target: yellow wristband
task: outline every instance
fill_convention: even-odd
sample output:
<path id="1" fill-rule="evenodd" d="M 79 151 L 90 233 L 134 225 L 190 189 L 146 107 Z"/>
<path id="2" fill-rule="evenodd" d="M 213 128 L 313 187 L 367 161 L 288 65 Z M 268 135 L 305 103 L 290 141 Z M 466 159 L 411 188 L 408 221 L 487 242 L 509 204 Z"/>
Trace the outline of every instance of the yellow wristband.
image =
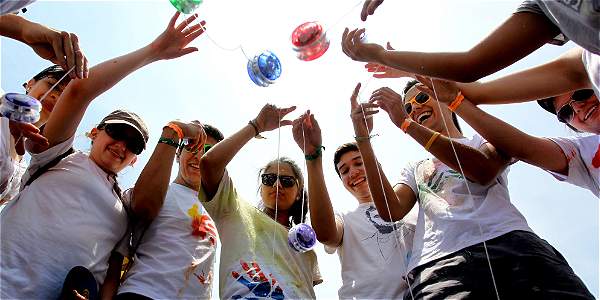
<path id="1" fill-rule="evenodd" d="M 439 132 L 435 132 L 430 138 L 424 147 L 425 147 L 426 150 L 430 150 L 429 149 L 434 142 L 438 137 L 440 134 Z"/>
<path id="2" fill-rule="evenodd" d="M 449 105 L 449 109 L 453 112 L 458 108 L 464 99 L 465 98 L 461 91 L 459 91 L 455 98 Z"/>
<path id="3" fill-rule="evenodd" d="M 408 127 L 412 124 L 412 120 L 409 120 L 411 119 L 407 117 L 403 122 L 400 128 L 401 128 L 401 130 L 405 133 L 407 133 Z"/>

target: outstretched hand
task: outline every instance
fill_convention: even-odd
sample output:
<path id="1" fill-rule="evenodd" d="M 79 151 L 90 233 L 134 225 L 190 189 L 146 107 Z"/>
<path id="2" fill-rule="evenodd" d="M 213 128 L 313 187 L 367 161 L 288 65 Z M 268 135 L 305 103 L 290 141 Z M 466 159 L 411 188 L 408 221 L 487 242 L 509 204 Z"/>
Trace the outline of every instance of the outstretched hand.
<path id="1" fill-rule="evenodd" d="M 206 143 L 207 136 L 203 128 L 203 126 L 199 121 L 195 120 L 190 122 L 172 121 L 172 123 L 177 124 L 182 130 L 183 134 L 183 138 L 188 140 L 186 147 L 189 151 L 193 152 L 197 150 L 201 147 Z"/>
<path id="2" fill-rule="evenodd" d="M 436 99 L 440 102 L 444 103 L 448 105 L 453 101 L 460 91 L 458 87 L 455 82 L 421 76 L 417 74 L 416 79 L 424 85 L 417 85 L 417 89 L 422 92 L 426 93 L 430 95 L 435 95 L 434 99 Z"/>
<path id="3" fill-rule="evenodd" d="M 373 15 L 377 7 L 382 4 L 384 0 L 365 0 L 361 13 L 361 20 L 366 22 L 368 15 Z"/>
<path id="4" fill-rule="evenodd" d="M 48 146 L 48 140 L 42 135 L 40 133 L 39 129 L 35 125 L 28 123 L 23 123 L 10 120 L 9 125 L 10 132 L 13 137 L 15 141 L 15 150 L 18 155 L 24 155 L 25 151 L 25 139 L 28 139 L 28 143 L 33 146 L 46 147 Z"/>
<path id="5" fill-rule="evenodd" d="M 170 21 L 165 31 L 153 41 L 150 45 L 154 52 L 156 60 L 164 60 L 177 58 L 199 50 L 195 47 L 185 47 L 202 34 L 204 30 L 205 21 L 201 21 L 200 24 L 190 24 L 198 17 L 197 13 L 188 18 L 178 25 L 176 23 L 180 13 L 176 12 Z"/>
<path id="6" fill-rule="evenodd" d="M 313 114 L 311 114 L 310 110 L 308 110 L 295 120 L 293 122 L 293 126 L 292 131 L 294 140 L 300 148 L 304 153 L 304 155 L 310 155 L 316 152 L 318 147 L 322 145 L 322 139 L 321 130 L 318 123 L 315 118 Z"/>
<path id="7" fill-rule="evenodd" d="M 375 104 L 386 112 L 387 112 L 389 116 L 392 121 L 397 127 L 401 127 L 401 126 L 404 121 L 408 116 L 405 111 L 402 97 L 394 91 L 388 87 L 383 87 L 374 91 L 371 96 L 369 102 Z"/>
<path id="8" fill-rule="evenodd" d="M 377 44 L 373 43 L 367 43 L 363 40 L 365 29 L 355 29 L 351 31 L 347 28 L 343 31 L 342 42 L 342 49 L 345 54 L 352 59 L 356 61 L 371 62 L 375 61 L 379 54 L 386 51 L 383 47 Z"/>
<path id="9" fill-rule="evenodd" d="M 283 118 L 288 114 L 297 108 L 294 106 L 287 108 L 279 108 L 274 105 L 270 104 L 266 104 L 261 110 L 255 119 L 255 124 L 258 128 L 258 133 L 264 132 L 273 130 L 282 126 L 292 125 L 294 123 L 290 120 L 284 120 Z"/>
<path id="10" fill-rule="evenodd" d="M 365 66 L 368 72 L 373 73 L 373 78 L 398 78 L 407 77 L 414 78 L 414 74 L 400 70 L 389 67 L 388 66 L 372 62 L 368 62 Z M 390 42 L 387 42 L 386 47 L 387 50 L 396 50 L 392 47 Z"/>
<path id="11" fill-rule="evenodd" d="M 362 84 L 358 83 L 355 88 L 350 98 L 351 110 L 350 116 L 352 121 L 356 137 L 368 137 L 373 128 L 373 115 L 379 112 L 374 109 L 378 107 L 377 104 L 371 103 L 361 103 L 359 104 L 357 99 L 360 91 L 361 85 Z"/>

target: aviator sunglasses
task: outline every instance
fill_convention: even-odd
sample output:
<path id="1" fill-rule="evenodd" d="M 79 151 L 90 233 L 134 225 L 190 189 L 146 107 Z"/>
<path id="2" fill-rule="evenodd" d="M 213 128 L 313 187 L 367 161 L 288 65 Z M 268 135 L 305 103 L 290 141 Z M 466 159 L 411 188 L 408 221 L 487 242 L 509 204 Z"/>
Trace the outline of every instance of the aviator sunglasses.
<path id="1" fill-rule="evenodd" d="M 579 90 L 575 92 L 571 95 L 570 100 L 562 106 L 558 110 L 556 114 L 559 121 L 563 123 L 568 123 L 574 118 L 575 112 L 572 106 L 572 102 L 577 102 L 584 101 L 590 98 L 594 94 L 593 90 L 589 89 Z"/>
<path id="2" fill-rule="evenodd" d="M 405 103 L 404 106 L 406 113 L 409 114 L 412 112 L 412 103 L 423 104 L 427 103 L 430 99 L 429 95 L 425 94 L 427 93 L 420 92 L 417 95 Z"/>
<path id="3" fill-rule="evenodd" d="M 104 128 L 98 128 L 104 130 L 108 136 L 117 141 L 121 141 L 125 142 L 127 149 L 133 153 L 137 155 L 141 154 L 144 149 L 144 144 L 140 140 L 139 134 L 130 126 L 122 124 L 107 124 L 102 127 Z"/>
<path id="4" fill-rule="evenodd" d="M 295 185 L 297 181 L 295 177 L 286 175 L 278 175 L 271 173 L 261 174 L 261 180 L 263 185 L 269 186 L 273 186 L 279 177 L 279 181 L 284 188 L 289 188 Z"/>

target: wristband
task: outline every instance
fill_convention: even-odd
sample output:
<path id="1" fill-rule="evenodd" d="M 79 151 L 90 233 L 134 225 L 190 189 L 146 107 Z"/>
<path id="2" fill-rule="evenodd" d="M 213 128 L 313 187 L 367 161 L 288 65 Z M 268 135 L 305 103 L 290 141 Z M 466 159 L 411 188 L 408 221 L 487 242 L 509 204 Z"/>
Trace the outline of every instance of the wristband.
<path id="1" fill-rule="evenodd" d="M 309 155 L 305 155 L 305 159 L 308 161 L 311 161 L 316 159 L 321 156 L 322 152 L 325 148 L 324 146 L 320 145 L 316 147 L 315 153 Z"/>
<path id="2" fill-rule="evenodd" d="M 164 128 L 168 127 L 175 131 L 178 136 L 179 140 L 182 141 L 184 137 L 184 135 L 182 129 L 176 124 L 172 122 L 169 122 Z"/>
<path id="3" fill-rule="evenodd" d="M 465 97 L 463 96 L 461 91 L 459 91 L 455 98 L 449 105 L 449 109 L 453 112 L 460 106 Z"/>
<path id="4" fill-rule="evenodd" d="M 258 127 L 255 122 L 255 120 L 251 120 L 247 123 L 250 125 L 254 128 L 255 132 L 255 134 L 254 138 L 259 139 L 265 139 L 260 133 Z"/>
<path id="5" fill-rule="evenodd" d="M 405 119 L 402 124 L 400 128 L 401 128 L 401 130 L 405 133 L 407 133 L 407 131 L 409 127 L 413 122 L 413 121 L 408 118 L 405 118 Z"/>
<path id="6" fill-rule="evenodd" d="M 170 146 L 177 148 L 175 149 L 179 148 L 179 143 L 178 143 L 172 139 L 163 137 L 160 137 L 158 141 L 158 144 L 166 144 Z"/>
<path id="7" fill-rule="evenodd" d="M 434 132 L 434 133 L 430 138 L 424 147 L 426 149 L 424 150 L 429 150 L 429 149 L 434 142 L 440 135 L 440 133 L 438 132 Z"/>
<path id="8" fill-rule="evenodd" d="M 354 137 L 357 142 L 366 141 L 367 141 L 374 137 L 378 136 L 378 134 L 372 134 L 374 135 L 365 136 L 367 137 L 356 136 Z"/>

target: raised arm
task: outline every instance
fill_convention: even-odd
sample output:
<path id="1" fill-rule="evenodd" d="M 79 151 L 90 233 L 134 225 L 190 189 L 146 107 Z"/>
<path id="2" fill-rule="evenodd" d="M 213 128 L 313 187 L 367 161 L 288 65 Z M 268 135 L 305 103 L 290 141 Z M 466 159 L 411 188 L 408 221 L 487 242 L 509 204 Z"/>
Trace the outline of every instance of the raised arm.
<path id="1" fill-rule="evenodd" d="M 441 135 L 434 141 L 427 150 L 438 159 L 445 164 L 456 171 L 460 172 L 461 166 L 465 176 L 470 180 L 483 185 L 488 184 L 494 180 L 509 164 L 509 159 L 500 155 L 490 144 L 485 144 L 479 149 L 474 148 L 455 142 L 451 142 L 448 137 Z M 405 119 L 410 119 L 403 108 L 401 96 L 388 88 L 383 88 L 374 92 L 369 102 L 375 103 L 389 114 L 391 121 L 400 129 Z M 421 145 L 426 146 L 431 137 L 436 133 L 428 128 L 410 120 L 411 123 L 405 132 Z M 457 158 L 457 156 L 460 161 L 460 167 Z M 432 93 L 429 97 L 433 97 Z"/>
<path id="2" fill-rule="evenodd" d="M 513 157 L 539 167 L 543 169 L 566 175 L 568 170 L 568 162 L 564 154 L 559 146 L 550 140 L 529 135 L 480 109 L 465 98 L 462 103 L 455 112 L 475 130 L 485 138 L 490 143 L 506 156 Z M 452 102 L 459 90 L 456 84 L 451 82 L 439 80 L 433 80 L 439 101 L 446 103 Z M 432 85 L 431 81 L 428 82 L 429 90 Z M 429 80 L 422 80 L 426 82 Z"/>
<path id="3" fill-rule="evenodd" d="M 463 94 L 474 104 L 500 104 L 524 102 L 555 96 L 576 90 L 582 89 L 591 88 L 591 83 L 582 61 L 582 48 L 577 47 L 568 51 L 558 58 L 547 63 L 522 71 L 505 76 L 488 82 L 482 83 L 477 82 L 471 83 L 462 83 L 458 85 Z"/>
<path id="4" fill-rule="evenodd" d="M 175 24 L 180 13 L 176 13 L 172 18 L 167 28 L 160 36 L 147 46 L 125 55 L 104 62 L 90 69 L 89 78 L 71 81 L 60 97 L 46 125 L 43 133 L 51 147 L 71 137 L 75 132 L 88 106 L 95 98 L 109 89 L 131 73 L 142 67 L 155 61 L 176 58 L 198 50 L 193 47 L 184 48 L 203 32 L 200 25 L 186 26 L 196 18 L 196 14 L 179 25 Z"/>
<path id="5" fill-rule="evenodd" d="M 373 62 L 412 73 L 462 82 L 472 82 L 504 68 L 521 59 L 550 41 L 560 33 L 559 29 L 544 15 L 525 12 L 520 12 L 512 15 L 501 25 L 483 40 L 468 51 L 452 53 L 433 53 L 398 51 L 386 50 L 380 45 L 362 42 L 361 38 L 365 29 L 345 30 L 342 37 L 342 49 L 351 59 L 366 62 Z"/>
<path id="6" fill-rule="evenodd" d="M 401 220 L 412 208 L 416 202 L 416 197 L 413 192 L 397 194 L 385 175 L 376 157 L 370 141 L 370 134 L 373 125 L 372 120 L 373 114 L 377 113 L 377 104 L 373 103 L 368 103 L 358 104 L 357 97 L 361 86 L 359 82 L 355 88 L 350 100 L 351 108 L 351 119 L 353 124 L 356 140 L 362 159 L 372 199 L 378 211 L 380 217 L 384 220 L 389 222 Z"/>
<path id="7" fill-rule="evenodd" d="M 306 162 L 307 166 L 309 205 L 311 224 L 314 229 L 318 239 L 322 244 L 333 247 L 339 246 L 342 241 L 343 233 L 343 225 L 335 216 L 324 178 L 321 152 L 322 140 L 321 131 L 318 123 L 309 110 L 297 119 L 293 121 L 293 136 L 300 149 L 307 158 Z"/>
<path id="8" fill-rule="evenodd" d="M 200 160 L 200 168 L 202 176 L 202 188 L 210 200 L 216 193 L 226 167 L 233 158 L 249 140 L 263 132 L 272 130 L 282 126 L 291 125 L 292 121 L 283 119 L 286 115 L 295 109 L 295 107 L 285 108 L 278 108 L 270 104 L 266 104 L 261 110 L 256 118 L 246 125 L 236 133 L 213 146 Z"/>

